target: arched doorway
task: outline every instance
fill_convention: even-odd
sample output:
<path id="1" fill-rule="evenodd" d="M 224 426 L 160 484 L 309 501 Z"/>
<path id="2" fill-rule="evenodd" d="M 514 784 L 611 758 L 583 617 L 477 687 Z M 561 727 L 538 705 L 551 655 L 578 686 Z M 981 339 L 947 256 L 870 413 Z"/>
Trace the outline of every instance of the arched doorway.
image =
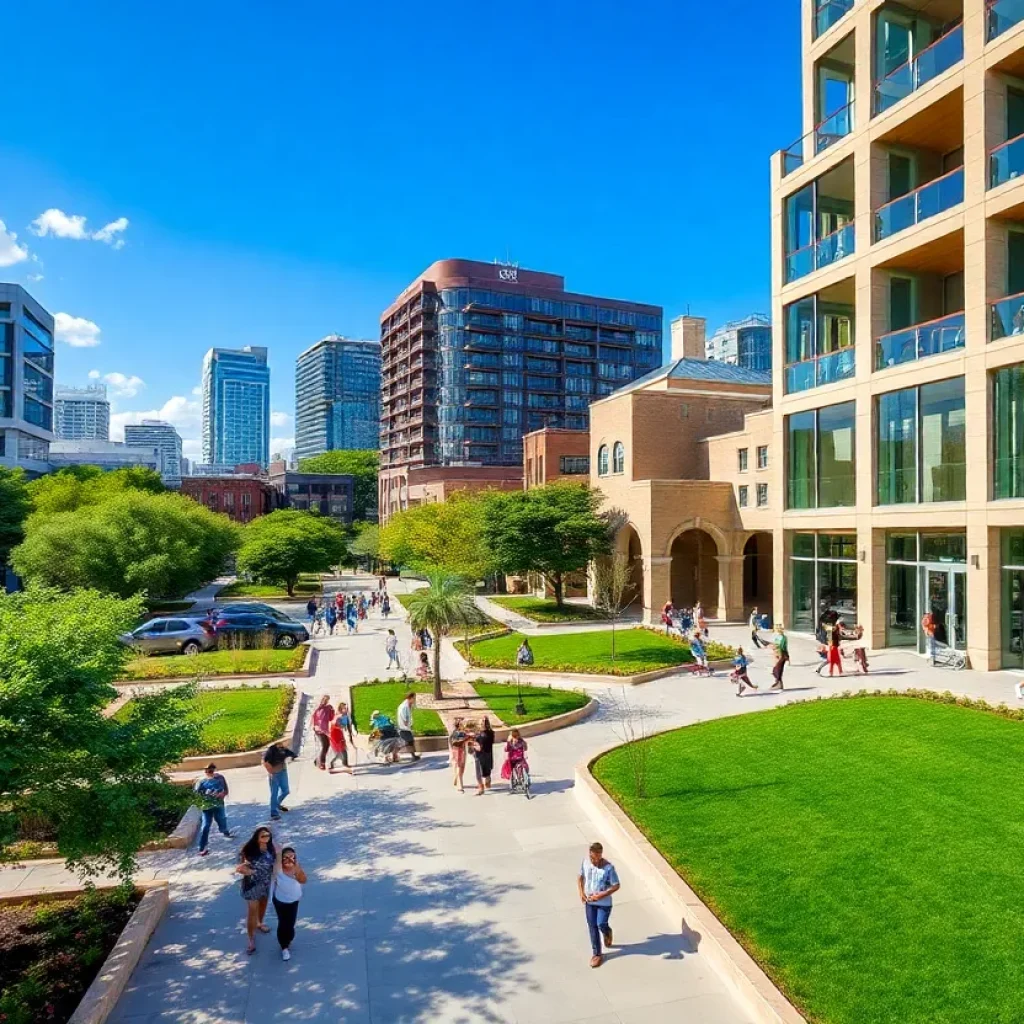
<path id="1" fill-rule="evenodd" d="M 642 610 L 644 605 L 644 588 L 642 550 L 639 536 L 636 531 L 631 525 L 626 525 L 619 533 L 619 552 L 626 557 L 630 571 L 630 587 L 625 599 L 626 606 L 634 610 Z"/>
<path id="2" fill-rule="evenodd" d="M 718 547 L 712 536 L 700 529 L 691 529 L 680 534 L 673 542 L 671 549 L 671 595 L 673 604 L 679 607 L 692 607 L 699 601 L 708 617 L 718 617 L 719 589 Z"/>
<path id="3" fill-rule="evenodd" d="M 745 613 L 755 606 L 763 613 L 771 616 L 773 595 L 773 538 L 771 532 L 754 533 L 747 541 L 744 547 L 743 580 L 743 600 Z"/>

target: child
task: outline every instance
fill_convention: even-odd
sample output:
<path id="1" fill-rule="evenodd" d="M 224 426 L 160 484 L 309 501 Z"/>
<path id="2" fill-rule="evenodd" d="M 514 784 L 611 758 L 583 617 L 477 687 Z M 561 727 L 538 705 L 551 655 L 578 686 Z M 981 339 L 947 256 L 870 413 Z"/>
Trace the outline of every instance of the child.
<path id="1" fill-rule="evenodd" d="M 415 674 L 417 679 L 422 680 L 428 680 L 431 675 L 428 655 L 425 651 L 420 653 L 418 663 Z"/>
<path id="2" fill-rule="evenodd" d="M 864 674 L 868 674 L 868 664 L 866 652 L 866 647 L 863 641 L 864 629 L 862 625 L 857 625 L 855 629 L 855 637 L 856 645 L 853 649 L 853 656 L 855 664 L 860 672 Z"/>
<path id="3" fill-rule="evenodd" d="M 744 653 L 742 647 L 737 647 L 737 651 L 733 661 L 734 668 L 733 673 L 733 678 L 738 684 L 737 694 L 738 698 L 742 696 L 746 688 L 750 688 L 755 690 L 759 688 L 750 681 L 747 670 L 749 662 Z"/>
<path id="4" fill-rule="evenodd" d="M 695 670 L 698 674 L 705 673 L 709 675 L 711 674 L 707 659 L 706 652 L 701 638 L 699 632 L 695 632 L 690 641 L 690 647 L 696 666 Z"/>
<path id="5" fill-rule="evenodd" d="M 455 718 L 453 730 L 449 735 L 449 749 L 450 761 L 453 771 L 453 784 L 460 792 L 464 792 L 463 780 L 466 762 L 467 746 L 469 737 L 463 726 L 462 718 Z"/>
<path id="6" fill-rule="evenodd" d="M 820 660 L 819 664 L 815 670 L 816 674 L 820 676 L 823 670 L 828 664 L 828 645 L 824 643 L 819 643 L 817 647 L 817 652 Z"/>
<path id="7" fill-rule="evenodd" d="M 518 729 L 512 728 L 505 746 L 506 759 L 503 765 L 501 774 L 503 779 L 507 780 L 511 778 L 513 764 L 521 761 L 527 773 L 529 769 L 526 759 L 526 754 L 528 747 L 526 741 L 522 738 Z"/>
<path id="8" fill-rule="evenodd" d="M 343 705 L 340 705 L 337 713 L 330 726 L 329 733 L 329 740 L 332 753 L 329 769 L 333 770 L 336 762 L 340 758 L 345 771 L 352 773 L 349 763 L 347 744 L 344 722 L 344 716 L 342 712 Z"/>

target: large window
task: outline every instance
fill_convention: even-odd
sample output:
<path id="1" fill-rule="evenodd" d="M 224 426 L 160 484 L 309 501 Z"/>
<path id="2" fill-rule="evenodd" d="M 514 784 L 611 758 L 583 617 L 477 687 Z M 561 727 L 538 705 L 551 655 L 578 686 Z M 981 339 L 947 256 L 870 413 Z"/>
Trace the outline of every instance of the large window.
<path id="1" fill-rule="evenodd" d="M 786 441 L 787 445 L 787 508 L 802 509 L 853 506 L 856 500 L 855 481 L 855 403 L 849 402 L 787 417 Z"/>
<path id="2" fill-rule="evenodd" d="M 620 442 L 615 442 L 613 449 L 613 457 L 612 461 L 614 473 L 619 474 L 624 473 L 624 460 L 625 462 L 624 445 Z"/>
<path id="3" fill-rule="evenodd" d="M 1024 498 L 1024 363 L 999 369 L 993 376 L 994 472 L 993 498 L 997 499 Z"/>
<path id="4" fill-rule="evenodd" d="M 785 389 L 788 394 L 850 378 L 855 372 L 854 327 L 854 308 L 852 304 L 825 301 L 814 295 L 786 307 L 784 311 L 785 357 Z"/>
<path id="5" fill-rule="evenodd" d="M 798 533 L 792 535 L 790 564 L 792 604 L 791 609 L 791 628 L 799 632 L 816 632 L 822 620 L 827 616 L 838 615 L 846 627 L 851 628 L 857 623 L 857 581 L 856 536 L 852 534 Z"/>
<path id="6" fill-rule="evenodd" d="M 936 639 L 944 645 L 952 640 L 960 647 L 966 634 L 966 574 L 967 548 L 965 532 L 890 532 L 886 538 L 887 587 L 886 646 L 924 650 L 924 640 L 919 624 L 925 609 L 931 610 L 936 622 Z"/>
<path id="7" fill-rule="evenodd" d="M 964 381 L 961 377 L 881 395 L 877 403 L 877 439 L 878 465 L 877 500 L 880 505 L 964 500 L 966 487 Z"/>
<path id="8" fill-rule="evenodd" d="M 598 451 L 598 476 L 604 476 L 608 475 L 609 469 L 609 451 L 607 445 L 602 445 Z"/>

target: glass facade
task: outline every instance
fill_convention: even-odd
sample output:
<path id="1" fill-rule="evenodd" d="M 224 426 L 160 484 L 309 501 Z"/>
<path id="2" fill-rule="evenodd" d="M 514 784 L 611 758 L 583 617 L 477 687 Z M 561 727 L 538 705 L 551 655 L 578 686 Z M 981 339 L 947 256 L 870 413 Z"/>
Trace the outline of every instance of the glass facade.
<path id="1" fill-rule="evenodd" d="M 1007 668 L 1024 669 L 1024 529 L 1013 528 L 1001 530 L 1001 621 L 1002 667 Z"/>
<path id="2" fill-rule="evenodd" d="M 790 555 L 791 603 L 790 628 L 798 632 L 816 633 L 825 615 L 838 614 L 846 626 L 851 628 L 857 624 L 857 575 L 856 536 L 852 534 L 814 533 L 793 533 L 791 537 Z"/>
<path id="3" fill-rule="evenodd" d="M 1024 498 L 1024 365 L 1020 364 L 999 369 L 992 376 L 992 413 L 994 449 L 993 454 L 993 499 Z"/>
<path id="4" fill-rule="evenodd" d="M 854 324 L 854 305 L 823 301 L 815 294 L 786 307 L 784 311 L 785 354 L 786 362 L 785 387 L 787 393 L 793 393 L 851 378 L 855 374 Z"/>
<path id="5" fill-rule="evenodd" d="M 202 446 L 204 463 L 234 466 L 251 463 L 265 467 L 269 464 L 270 400 L 270 382 L 266 348 L 249 346 L 240 350 L 210 349 L 204 358 L 203 375 L 203 429 Z"/>
<path id="6" fill-rule="evenodd" d="M 786 422 L 787 509 L 805 509 L 854 506 L 856 500 L 855 479 L 855 403 L 849 402 L 788 416 Z"/>

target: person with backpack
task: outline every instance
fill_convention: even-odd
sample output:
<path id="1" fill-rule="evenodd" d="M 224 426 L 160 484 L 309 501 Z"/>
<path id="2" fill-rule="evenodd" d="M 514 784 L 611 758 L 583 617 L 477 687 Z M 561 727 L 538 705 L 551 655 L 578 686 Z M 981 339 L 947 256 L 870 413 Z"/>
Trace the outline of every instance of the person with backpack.
<path id="1" fill-rule="evenodd" d="M 756 649 L 769 646 L 768 642 L 763 640 L 758 633 L 761 626 L 761 619 L 758 609 L 755 605 L 749 618 L 749 625 L 751 633 L 751 639 Z"/>
<path id="2" fill-rule="evenodd" d="M 389 672 L 392 668 L 401 669 L 398 654 L 398 644 L 397 637 L 393 629 L 388 629 L 385 641 L 385 648 L 388 659 L 387 669 Z"/>

